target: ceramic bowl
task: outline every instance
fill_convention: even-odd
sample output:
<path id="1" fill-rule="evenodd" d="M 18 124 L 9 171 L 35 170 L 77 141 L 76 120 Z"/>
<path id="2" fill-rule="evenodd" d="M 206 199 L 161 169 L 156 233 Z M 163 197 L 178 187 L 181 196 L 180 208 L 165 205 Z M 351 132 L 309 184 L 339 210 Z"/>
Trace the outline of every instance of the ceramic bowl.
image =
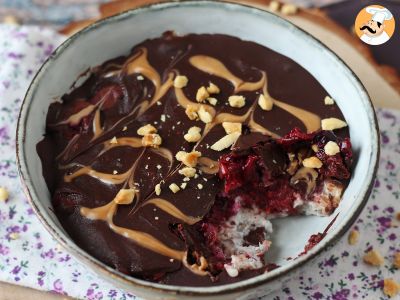
<path id="1" fill-rule="evenodd" d="M 44 64 L 35 77 L 26 95 L 20 114 L 17 133 L 17 154 L 20 173 L 28 197 L 37 215 L 51 235 L 72 254 L 104 279 L 110 281 L 129 292 L 150 299 L 214 299 L 250 298 L 270 292 L 282 280 L 282 276 L 301 266 L 346 231 L 361 211 L 369 196 L 377 166 L 379 150 L 379 138 L 376 120 L 372 104 L 363 86 L 347 66 L 333 53 L 317 40 L 292 24 L 273 14 L 243 5 L 209 1 L 191 1 L 157 4 L 129 11 L 94 24 L 70 38 L 59 47 Z M 275 261 L 281 267 L 262 275 L 233 284 L 203 288 L 162 285 L 141 280 L 127 276 L 105 265 L 78 247 L 62 228 L 51 208 L 50 196 L 42 175 L 41 163 L 36 151 L 36 144 L 41 140 L 45 130 L 45 118 L 49 105 L 54 99 L 69 91 L 71 85 L 86 69 L 96 66 L 109 59 L 128 53 L 132 46 L 148 38 L 159 37 L 165 30 L 174 30 L 177 34 L 198 33 L 215 33 L 226 34 L 259 43 L 292 59 L 309 71 L 323 86 L 336 101 L 349 125 L 351 138 L 355 152 L 355 167 L 351 181 L 335 214 L 330 217 L 294 217 L 274 221 L 273 247 L 268 259 Z M 336 217 L 325 238 L 308 253 L 293 260 L 287 260 L 286 257 L 296 257 L 303 249 L 310 235 L 324 230 L 335 216 Z"/>

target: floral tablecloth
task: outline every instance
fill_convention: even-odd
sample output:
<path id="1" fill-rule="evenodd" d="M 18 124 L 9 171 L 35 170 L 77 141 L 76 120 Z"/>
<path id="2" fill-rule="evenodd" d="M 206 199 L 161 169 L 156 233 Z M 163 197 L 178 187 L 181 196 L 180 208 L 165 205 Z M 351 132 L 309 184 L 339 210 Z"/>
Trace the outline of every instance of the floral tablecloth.
<path id="1" fill-rule="evenodd" d="M 103 281 L 59 247 L 38 221 L 24 195 L 18 177 L 15 159 L 15 131 L 17 115 L 25 92 L 36 71 L 50 53 L 65 38 L 51 30 L 37 27 L 0 25 L 0 185 L 5 187 L 11 192 L 8 202 L 0 202 L 0 280 L 79 298 L 92 299 L 131 299 L 135 297 L 115 288 L 108 283 Z M 395 215 L 400 209 L 400 165 L 400 111 L 378 110 L 378 117 L 381 129 L 382 145 L 382 152 L 378 176 L 370 199 L 362 214 L 353 227 L 360 231 L 360 242 L 354 246 L 349 246 L 346 236 L 296 273 L 291 275 L 288 284 L 269 296 L 268 299 L 386 299 L 381 290 L 384 278 L 393 278 L 400 282 L 400 272 L 392 267 L 392 259 L 395 252 L 400 251 L 399 230 L 395 225 L 400 225 L 400 221 L 396 221 Z M 362 262 L 362 255 L 373 247 L 377 249 L 385 256 L 385 265 L 379 268 L 367 265 Z"/>

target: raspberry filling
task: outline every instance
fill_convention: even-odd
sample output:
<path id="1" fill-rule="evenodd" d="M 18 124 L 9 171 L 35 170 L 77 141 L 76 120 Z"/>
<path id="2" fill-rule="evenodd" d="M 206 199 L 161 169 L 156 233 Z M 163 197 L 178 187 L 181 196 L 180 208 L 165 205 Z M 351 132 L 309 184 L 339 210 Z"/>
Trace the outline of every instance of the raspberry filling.
<path id="1" fill-rule="evenodd" d="M 295 128 L 279 140 L 270 139 L 246 149 L 235 149 L 230 153 L 222 156 L 219 161 L 219 178 L 224 182 L 223 189 L 216 197 L 213 207 L 203 220 L 190 230 L 183 225 L 178 225 L 178 232 L 188 245 L 190 261 L 200 264 L 201 257 L 205 257 L 208 263 L 208 271 L 215 276 L 224 269 L 234 278 L 241 270 L 267 268 L 265 257 L 271 243 L 272 225 L 269 219 L 302 214 L 327 216 L 331 214 L 338 205 L 343 191 L 350 177 L 352 158 L 351 144 L 349 138 L 341 139 L 330 131 L 321 131 L 307 134 Z M 323 163 L 319 168 L 304 167 L 306 158 L 316 157 Z M 325 151 L 325 147 L 328 142 L 335 142 L 340 149 L 339 153 L 328 155 Z"/>

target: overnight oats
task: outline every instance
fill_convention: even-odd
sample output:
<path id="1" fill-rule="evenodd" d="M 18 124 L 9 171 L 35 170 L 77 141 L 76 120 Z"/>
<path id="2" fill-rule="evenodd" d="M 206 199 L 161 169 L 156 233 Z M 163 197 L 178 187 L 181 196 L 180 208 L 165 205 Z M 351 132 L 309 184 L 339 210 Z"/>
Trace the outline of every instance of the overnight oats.
<path id="1" fill-rule="evenodd" d="M 101 261 L 126 274 L 158 283 L 192 286 L 203 286 L 230 283 L 261 274 L 277 267 L 267 254 L 274 245 L 274 234 L 271 219 L 299 215 L 317 215 L 322 217 L 331 215 L 339 204 L 351 176 L 352 152 L 347 125 L 339 108 L 313 76 L 292 60 L 260 45 L 224 35 L 208 34 L 177 36 L 169 31 L 161 37 L 145 41 L 134 47 L 129 55 L 115 58 L 91 70 L 85 82 L 50 105 L 46 122 L 46 134 L 37 147 L 55 212 L 66 231 L 79 246 Z M 309 241 L 315 244 L 324 236 L 319 234 Z"/>

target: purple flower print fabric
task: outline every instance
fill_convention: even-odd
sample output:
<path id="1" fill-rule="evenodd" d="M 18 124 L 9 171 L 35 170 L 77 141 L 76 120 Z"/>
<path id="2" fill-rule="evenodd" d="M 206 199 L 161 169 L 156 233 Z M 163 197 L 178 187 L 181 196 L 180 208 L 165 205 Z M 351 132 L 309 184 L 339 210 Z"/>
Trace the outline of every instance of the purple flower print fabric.
<path id="1" fill-rule="evenodd" d="M 0 280 L 83 299 L 134 299 L 135 297 L 122 291 L 103 281 L 59 247 L 38 221 L 25 197 L 18 177 L 15 159 L 15 132 L 17 117 L 22 100 L 29 84 L 38 69 L 51 52 L 66 38 L 49 29 L 36 27 L 0 25 L 0 184 L 9 190 L 10 196 L 7 202 L 0 202 Z M 360 240 L 357 245 L 349 246 L 346 235 L 339 241 L 294 274 L 290 274 L 285 284 L 267 299 L 386 299 L 382 292 L 383 279 L 389 277 L 400 281 L 400 271 L 393 268 L 391 262 L 395 252 L 400 251 L 399 230 L 395 225 L 400 225 L 395 219 L 395 215 L 400 209 L 400 168 L 400 111 L 377 110 L 381 130 L 382 152 L 378 174 L 369 202 L 352 229 L 360 230 Z M 362 261 L 362 255 L 373 247 L 379 249 L 385 258 L 385 265 L 379 268 L 366 265 Z"/>

